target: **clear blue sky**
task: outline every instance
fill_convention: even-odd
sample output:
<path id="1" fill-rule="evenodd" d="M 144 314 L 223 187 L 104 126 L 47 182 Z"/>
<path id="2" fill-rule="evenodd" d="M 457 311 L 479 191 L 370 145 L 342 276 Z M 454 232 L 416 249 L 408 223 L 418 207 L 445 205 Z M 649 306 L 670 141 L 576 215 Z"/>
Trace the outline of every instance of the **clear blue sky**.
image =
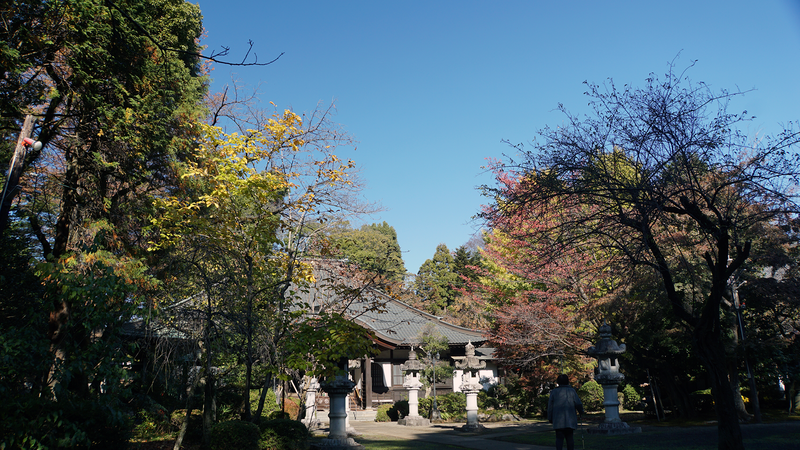
<path id="1" fill-rule="evenodd" d="M 356 161 L 367 184 L 363 197 L 383 205 L 385 211 L 365 219 L 367 223 L 385 221 L 396 228 L 407 270 L 414 273 L 442 242 L 452 250 L 465 243 L 477 229 L 471 219 L 487 201 L 474 188 L 492 180 L 481 168 L 487 160 L 513 151 L 500 141 L 530 142 L 542 126 L 559 124 L 564 118 L 554 110 L 560 102 L 574 113 L 588 112 L 583 80 L 600 83 L 610 77 L 618 84 L 642 86 L 650 71 L 662 75 L 676 55 L 679 69 L 698 59 L 689 76 L 719 89 L 756 89 L 732 105 L 734 110 L 745 110 L 757 116 L 747 130 L 751 134 L 776 132 L 781 124 L 800 120 L 800 0 L 641 1 L 319 1 L 199 0 L 207 35 L 203 42 L 208 51 L 231 47 L 230 60 L 241 60 L 250 39 L 261 62 L 286 52 L 276 63 L 265 67 L 214 67 L 212 91 L 230 83 L 232 75 L 246 85 L 260 87 L 260 101 L 302 112 L 335 102 L 338 113 L 335 118 L 358 142 L 357 150 L 343 155 Z"/>

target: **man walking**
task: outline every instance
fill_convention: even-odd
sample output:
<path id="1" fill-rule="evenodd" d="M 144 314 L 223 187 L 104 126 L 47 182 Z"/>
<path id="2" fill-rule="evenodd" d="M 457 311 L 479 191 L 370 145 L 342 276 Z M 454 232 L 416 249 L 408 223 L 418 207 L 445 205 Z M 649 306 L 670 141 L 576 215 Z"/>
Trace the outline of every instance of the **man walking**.
<path id="1" fill-rule="evenodd" d="M 549 422 L 553 424 L 553 427 L 556 432 L 556 446 L 557 450 L 563 450 L 563 442 L 566 438 L 568 450 L 574 450 L 574 440 L 573 433 L 577 426 L 577 413 L 583 414 L 584 412 L 581 401 L 576 391 L 569 384 L 569 378 L 564 374 L 560 374 L 557 379 L 558 387 L 550 392 L 547 412 Z"/>

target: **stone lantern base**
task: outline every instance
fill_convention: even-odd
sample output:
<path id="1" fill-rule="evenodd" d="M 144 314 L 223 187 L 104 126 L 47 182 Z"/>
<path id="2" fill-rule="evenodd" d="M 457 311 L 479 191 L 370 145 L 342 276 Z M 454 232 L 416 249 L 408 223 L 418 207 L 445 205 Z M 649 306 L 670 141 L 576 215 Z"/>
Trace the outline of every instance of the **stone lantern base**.
<path id="1" fill-rule="evenodd" d="M 485 430 L 486 427 L 481 424 L 477 422 L 473 423 L 468 423 L 464 425 L 460 428 L 457 430 L 464 432 L 477 432 Z"/>
<path id="2" fill-rule="evenodd" d="M 587 430 L 589 434 L 614 435 L 620 435 L 638 433 L 642 432 L 641 427 L 630 427 L 627 423 L 623 422 L 610 423 L 606 422 L 596 427 L 590 428 Z"/>
<path id="3" fill-rule="evenodd" d="M 313 450 L 365 450 L 364 446 L 356 442 L 354 439 L 350 438 L 338 439 L 326 438 L 313 443 L 309 446 Z"/>
<path id="4" fill-rule="evenodd" d="M 408 416 L 398 420 L 398 425 L 413 426 L 424 426 L 426 427 L 432 425 L 429 419 L 419 416 Z"/>

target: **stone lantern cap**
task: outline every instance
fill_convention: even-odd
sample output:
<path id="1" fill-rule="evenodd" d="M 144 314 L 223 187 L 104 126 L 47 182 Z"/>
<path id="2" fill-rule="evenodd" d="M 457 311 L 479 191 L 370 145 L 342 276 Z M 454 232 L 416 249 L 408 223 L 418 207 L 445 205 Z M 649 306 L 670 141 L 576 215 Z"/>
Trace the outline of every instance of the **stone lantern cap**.
<path id="1" fill-rule="evenodd" d="M 616 385 L 623 381 L 625 377 L 619 370 L 618 356 L 626 351 L 626 345 L 618 345 L 615 341 L 611 339 L 611 327 L 605 323 L 600 328 L 600 339 L 596 345 L 588 348 L 587 353 L 598 360 L 598 364 L 594 380 L 603 385 Z"/>
<path id="2" fill-rule="evenodd" d="M 347 395 L 352 390 L 356 383 L 355 383 L 344 376 L 337 376 L 332 379 L 326 380 L 320 384 L 321 389 L 330 395 L 333 394 Z"/>
<path id="3" fill-rule="evenodd" d="M 465 348 L 466 356 L 462 357 L 458 356 L 451 357 L 455 360 L 455 366 L 457 369 L 473 371 L 485 368 L 486 366 L 486 362 L 479 359 L 479 357 L 475 356 L 475 349 L 470 340 Z"/>
<path id="4" fill-rule="evenodd" d="M 417 358 L 416 352 L 412 349 L 409 354 L 409 359 L 404 363 L 400 366 L 402 371 L 413 372 L 418 372 L 424 368 L 424 364 L 419 360 Z"/>
<path id="5" fill-rule="evenodd" d="M 601 358 L 604 356 L 619 355 L 626 352 L 626 345 L 624 344 L 618 345 L 615 341 L 611 339 L 611 328 L 605 321 L 599 330 L 600 339 L 596 345 L 588 348 L 587 353 L 591 356 L 597 358 Z"/>

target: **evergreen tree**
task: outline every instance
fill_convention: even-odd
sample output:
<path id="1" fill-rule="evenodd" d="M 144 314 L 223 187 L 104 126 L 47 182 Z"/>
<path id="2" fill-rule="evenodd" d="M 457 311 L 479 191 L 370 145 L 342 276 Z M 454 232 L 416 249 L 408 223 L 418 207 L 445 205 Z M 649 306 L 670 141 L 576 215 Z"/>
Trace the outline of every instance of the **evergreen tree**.
<path id="1" fill-rule="evenodd" d="M 202 25 L 198 6 L 179 0 L 64 1 L 42 0 L 16 0 L 0 4 L 0 64 L 3 68 L 0 82 L 1 164 L 8 166 L 20 126 L 28 115 L 35 116 L 34 136 L 46 145 L 14 163 L 21 173 L 19 180 L 8 180 L 0 221 L 2 255 L 25 246 L 32 259 L 11 261 L 2 267 L 5 290 L 18 294 L 0 299 L 3 309 L 27 292 L 36 291 L 37 299 L 21 320 L 2 330 L 2 342 L 25 343 L 8 364 L 24 371 L 4 392 L 2 416 L 17 418 L 3 423 L 1 446 L 15 446 L 25 439 L 26 445 L 46 447 L 60 445 L 114 447 L 117 443 L 95 441 L 99 431 L 125 428 L 116 393 L 125 384 L 111 381 L 124 379 L 119 326 L 143 304 L 156 285 L 145 248 L 153 198 L 175 187 L 174 161 L 188 158 L 194 132 L 189 123 L 202 116 L 201 100 L 206 86 L 197 52 Z M 19 327 L 25 327 L 26 339 L 18 340 Z"/>
<path id="2" fill-rule="evenodd" d="M 363 226 L 358 230 L 346 229 L 333 233 L 332 238 L 344 257 L 367 271 L 377 274 L 388 282 L 397 283 L 402 282 L 406 272 L 399 243 L 395 229 L 385 221 L 380 224 L 375 223 Z"/>
<path id="3" fill-rule="evenodd" d="M 453 257 L 445 244 L 439 244 L 432 259 L 426 260 L 420 268 L 415 282 L 417 293 L 421 298 L 424 309 L 435 314 L 445 314 L 449 305 L 453 304 L 458 294 L 454 287 L 459 277 L 455 270 Z"/>
<path id="4" fill-rule="evenodd" d="M 480 269 L 482 261 L 481 260 L 480 252 L 476 251 L 470 251 L 464 244 L 456 249 L 453 255 L 453 271 L 458 275 L 458 279 L 455 281 L 454 286 L 457 290 L 464 287 L 467 281 L 477 281 L 479 274 L 476 269 Z"/>

